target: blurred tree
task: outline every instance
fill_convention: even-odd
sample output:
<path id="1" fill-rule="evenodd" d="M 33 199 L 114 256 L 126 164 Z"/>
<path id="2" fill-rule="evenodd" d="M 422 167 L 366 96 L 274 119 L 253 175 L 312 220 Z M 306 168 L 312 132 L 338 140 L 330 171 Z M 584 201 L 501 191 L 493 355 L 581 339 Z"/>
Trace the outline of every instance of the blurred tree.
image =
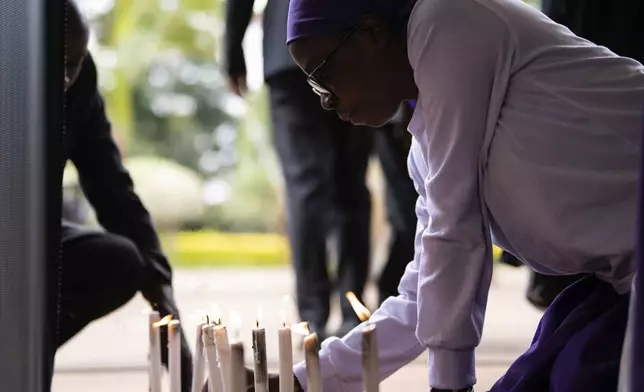
<path id="1" fill-rule="evenodd" d="M 93 31 L 91 50 L 100 69 L 100 81 L 110 119 L 127 156 L 157 156 L 170 159 L 194 170 L 209 182 L 225 182 L 229 192 L 215 202 L 206 200 L 210 207 L 204 219 L 200 219 L 190 227 L 215 227 L 238 231 L 274 231 L 281 215 L 276 188 L 279 179 L 267 126 L 266 100 L 262 92 L 251 94 L 246 102 L 227 93 L 223 77 L 217 65 L 218 46 L 223 30 L 224 0 L 78 0 L 90 18 Z"/>

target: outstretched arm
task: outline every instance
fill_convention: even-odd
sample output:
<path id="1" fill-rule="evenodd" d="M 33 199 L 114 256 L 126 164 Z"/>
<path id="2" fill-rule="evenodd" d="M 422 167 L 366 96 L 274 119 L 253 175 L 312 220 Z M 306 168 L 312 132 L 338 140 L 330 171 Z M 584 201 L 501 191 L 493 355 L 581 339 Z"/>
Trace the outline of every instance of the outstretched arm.
<path id="1" fill-rule="evenodd" d="M 383 380 L 400 368 L 415 359 L 425 350 L 416 337 L 417 317 L 417 288 L 422 255 L 420 244 L 427 222 L 427 211 L 423 195 L 417 201 L 416 209 L 419 219 L 416 234 L 416 249 L 414 261 L 409 264 L 399 286 L 400 295 L 386 300 L 369 320 L 376 325 L 380 362 L 380 378 Z M 320 362 L 325 391 L 358 392 L 362 391 L 361 346 L 361 335 L 358 327 L 342 339 L 332 338 L 324 341 L 320 355 Z M 295 375 L 303 389 L 307 390 L 306 369 L 302 362 L 295 367 Z M 418 173 L 412 165 L 411 172 L 422 184 L 422 178 L 418 177 Z"/>
<path id="2" fill-rule="evenodd" d="M 109 232 L 121 235 L 131 240 L 137 247 L 147 265 L 151 284 L 171 284 L 172 272 L 166 256 L 162 252 L 159 240 L 148 212 L 135 192 L 132 180 L 122 161 L 120 153 L 112 135 L 111 125 L 106 116 L 103 99 L 98 89 L 96 68 L 91 55 L 87 55 L 78 79 L 69 92 L 71 102 L 78 102 L 82 107 L 68 107 L 68 116 L 75 116 L 75 123 L 79 125 L 75 132 L 76 137 L 70 151 L 70 158 L 78 170 L 81 186 L 88 200 L 95 210 L 100 224 Z"/>

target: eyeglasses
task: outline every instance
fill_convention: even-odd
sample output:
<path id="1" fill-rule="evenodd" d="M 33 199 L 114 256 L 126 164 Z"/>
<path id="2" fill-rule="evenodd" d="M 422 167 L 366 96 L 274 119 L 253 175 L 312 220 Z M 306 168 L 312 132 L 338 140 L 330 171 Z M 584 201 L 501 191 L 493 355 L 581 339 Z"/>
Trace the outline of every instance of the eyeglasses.
<path id="1" fill-rule="evenodd" d="M 316 76 L 320 71 L 332 58 L 348 40 L 353 34 L 357 29 L 353 28 L 345 35 L 339 43 L 334 49 L 321 63 L 317 65 L 314 69 L 307 77 L 307 81 L 310 86 L 315 93 L 321 97 L 328 99 L 334 97 L 334 94 L 318 80 Z"/>

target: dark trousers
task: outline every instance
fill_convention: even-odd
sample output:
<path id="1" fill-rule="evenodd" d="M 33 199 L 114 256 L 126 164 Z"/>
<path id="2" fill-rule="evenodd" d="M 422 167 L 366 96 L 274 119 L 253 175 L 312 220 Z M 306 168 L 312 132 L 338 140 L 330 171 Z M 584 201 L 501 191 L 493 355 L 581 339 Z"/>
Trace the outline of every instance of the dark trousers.
<path id="1" fill-rule="evenodd" d="M 291 70 L 272 76 L 268 81 L 274 142 L 285 180 L 289 239 L 296 278 L 296 287 L 298 307 L 301 319 L 310 323 L 313 328 L 323 329 L 328 319 L 330 308 L 330 296 L 333 288 L 327 269 L 327 240 L 333 232 L 337 246 L 338 266 L 336 288 L 341 293 L 342 315 L 345 322 L 353 321 L 357 318 L 343 295 L 348 290 L 354 291 L 358 297 L 362 296 L 368 273 L 370 246 L 371 203 L 365 175 L 373 144 L 373 131 L 367 128 L 357 127 L 340 120 L 334 112 L 324 111 L 320 106 L 319 99 L 313 94 L 301 70 Z"/>
<path id="2" fill-rule="evenodd" d="M 392 124 L 378 130 L 376 137 L 376 147 L 385 179 L 387 183 L 386 200 L 387 215 L 391 233 L 388 256 L 385 266 L 378 280 L 379 296 L 380 304 L 389 297 L 398 295 L 398 286 L 407 265 L 414 258 L 414 242 L 417 219 L 415 211 L 415 206 L 418 196 L 408 172 L 407 162 L 412 136 L 406 131 L 407 121 L 400 123 Z"/>
<path id="3" fill-rule="evenodd" d="M 56 332 L 56 349 L 63 345 L 90 323 L 113 312 L 131 300 L 137 292 L 144 287 L 146 280 L 144 262 L 136 246 L 126 238 L 113 234 L 88 229 L 81 226 L 65 223 L 61 230 L 62 250 L 60 280 L 59 321 Z M 191 354 L 186 339 L 182 335 L 182 392 L 189 392 L 191 387 L 192 365 Z M 154 307 L 164 314 L 173 314 L 179 316 L 173 301 L 161 301 Z M 162 347 L 167 347 L 167 330 L 162 328 Z M 162 360 L 167 366 L 167 350 L 162 350 Z"/>

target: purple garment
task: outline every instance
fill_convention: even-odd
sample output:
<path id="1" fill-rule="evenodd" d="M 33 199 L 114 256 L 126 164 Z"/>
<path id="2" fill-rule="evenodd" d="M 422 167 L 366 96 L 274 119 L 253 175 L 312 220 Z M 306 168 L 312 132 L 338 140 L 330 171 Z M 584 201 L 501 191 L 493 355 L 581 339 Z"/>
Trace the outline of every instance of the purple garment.
<path id="1" fill-rule="evenodd" d="M 396 20 L 409 15 L 416 0 L 291 0 L 290 4 L 287 31 L 287 45 L 296 39 L 327 34 L 339 30 L 351 28 L 364 16 L 369 14 Z"/>
<path id="2" fill-rule="evenodd" d="M 640 173 L 639 222 L 637 244 L 637 264 L 638 272 L 635 279 L 635 318 L 632 330 L 633 336 L 632 335 L 633 343 L 631 347 L 630 380 L 630 389 L 632 392 L 639 391 L 644 391 L 644 372 L 635 369 L 644 369 L 644 264 L 644 155 L 642 155 Z M 644 128 L 642 134 L 644 138 Z"/>
<path id="3" fill-rule="evenodd" d="M 532 392 L 555 391 L 578 392 L 602 392 L 615 391 L 617 386 L 622 347 L 628 316 L 630 293 L 618 294 L 611 285 L 593 277 L 587 277 L 573 284 L 558 296 L 542 317 L 530 348 L 512 364 L 507 372 L 494 386 L 489 392 Z"/>

